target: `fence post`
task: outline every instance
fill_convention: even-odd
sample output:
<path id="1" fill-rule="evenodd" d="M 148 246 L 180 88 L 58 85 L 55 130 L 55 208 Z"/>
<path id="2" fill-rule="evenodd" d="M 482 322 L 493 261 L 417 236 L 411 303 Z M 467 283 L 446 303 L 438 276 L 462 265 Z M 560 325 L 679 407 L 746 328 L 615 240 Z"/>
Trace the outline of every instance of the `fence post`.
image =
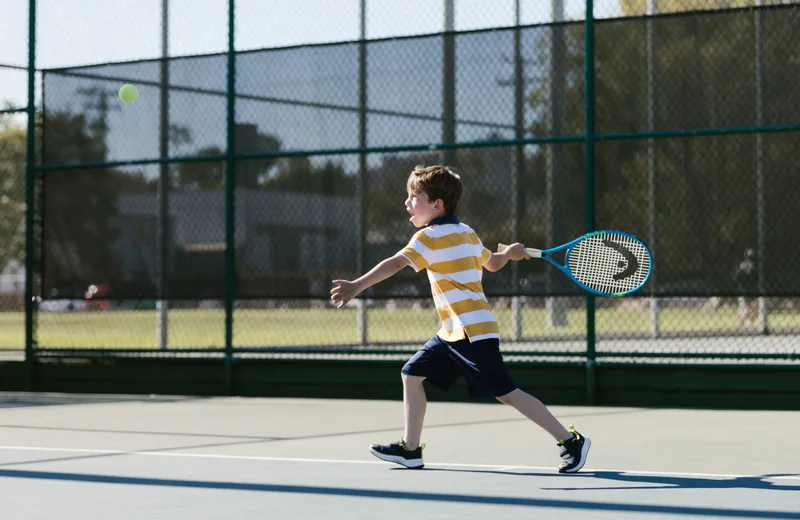
<path id="1" fill-rule="evenodd" d="M 442 66 L 442 142 L 446 144 L 453 144 L 456 140 L 455 115 L 455 88 L 455 23 L 454 0 L 444 0 L 444 28 Z M 456 150 L 450 146 L 443 150 L 444 163 L 449 166 L 456 166 Z"/>
<path id="2" fill-rule="evenodd" d="M 160 67 L 160 134 L 159 155 L 163 159 L 169 155 L 169 91 L 168 87 L 169 79 L 169 0 L 162 0 L 161 25 L 161 39 L 162 53 Z M 170 165 L 163 161 L 159 166 L 159 176 L 158 193 L 159 203 L 158 222 L 159 244 L 159 296 L 163 297 L 167 284 L 169 260 L 169 246 L 170 242 L 169 233 L 169 200 L 170 184 L 169 173 Z M 168 344 L 168 314 L 169 300 L 159 299 L 156 304 L 157 320 L 157 342 L 160 350 L 166 349 Z"/>
<path id="3" fill-rule="evenodd" d="M 756 142 L 756 186 L 757 208 L 757 265 L 759 321 L 759 332 L 765 335 L 769 333 L 768 316 L 768 311 L 764 295 L 765 259 L 766 249 L 765 243 L 766 237 L 766 208 L 764 195 L 763 150 L 763 134 L 759 132 L 755 134 Z M 755 8 L 755 21 L 754 25 L 755 41 L 756 107 L 756 126 L 760 128 L 763 124 L 763 19 L 762 8 L 764 4 L 763 0 L 754 0 Z"/>
<path id="4" fill-rule="evenodd" d="M 236 182 L 233 155 L 235 151 L 235 6 L 235 0 L 228 0 L 228 34 L 227 67 L 227 144 L 225 163 L 225 203 L 226 235 L 225 288 L 225 345 L 224 368 L 224 392 L 228 395 L 233 395 L 233 306 L 235 283 L 235 194 Z"/>
<path id="5" fill-rule="evenodd" d="M 550 39 L 549 62 L 550 71 L 548 88 L 549 108 L 547 116 L 551 137 L 561 136 L 565 134 L 566 111 L 567 73 L 568 50 L 566 38 L 567 27 L 564 23 L 564 0 L 552 0 L 551 9 L 552 22 Z M 565 237 L 564 211 L 562 198 L 566 195 L 564 173 L 567 169 L 564 149 L 559 144 L 553 143 L 545 146 L 546 154 L 545 197 L 547 224 L 545 243 L 552 244 L 562 241 Z M 546 318 L 545 327 L 550 328 L 561 328 L 568 326 L 568 314 L 569 302 L 566 297 L 555 297 L 551 295 L 563 281 L 559 275 L 551 270 L 547 277 L 547 290 L 548 296 L 545 300 Z"/>
<path id="6" fill-rule="evenodd" d="M 34 327 L 34 270 L 35 266 L 34 223 L 34 208 L 35 202 L 34 187 L 35 135 L 35 121 L 36 113 L 35 109 L 36 39 L 36 0 L 29 0 L 28 53 L 28 73 L 26 151 L 26 193 L 25 272 L 25 352 L 26 374 L 26 389 L 31 392 L 34 388 L 35 346 Z"/>
<path id="7" fill-rule="evenodd" d="M 595 152 L 594 147 L 595 134 L 594 45 L 594 29 L 593 0 L 586 0 L 585 30 L 585 69 L 584 73 L 585 85 L 585 176 L 586 186 L 585 209 L 585 226 L 586 232 L 594 231 L 595 192 L 594 173 Z M 597 403 L 595 370 L 596 366 L 595 347 L 595 295 L 587 292 L 586 301 L 587 343 L 586 364 L 587 405 L 593 405 Z"/>
<path id="8" fill-rule="evenodd" d="M 515 5 L 514 59 L 515 138 L 518 142 L 525 137 L 524 120 L 524 105 L 525 101 L 524 92 L 524 65 L 521 50 L 522 45 L 520 24 L 521 18 L 521 10 L 520 1 L 516 0 Z M 523 213 L 523 197 L 521 179 L 524 174 L 525 160 L 525 146 L 518 143 L 515 147 L 514 164 L 511 181 L 512 205 L 512 234 L 514 243 L 521 240 L 521 225 L 520 220 Z M 512 316 L 512 340 L 516 342 L 522 338 L 522 330 L 520 296 L 515 294 L 512 298 L 511 312 Z M 513 292 L 517 292 L 519 288 L 519 262 L 512 262 L 512 274 Z"/>
<path id="9" fill-rule="evenodd" d="M 656 115 L 655 103 L 657 79 L 656 74 L 654 31 L 653 17 L 657 12 L 657 0 L 648 0 L 646 12 L 647 18 L 646 26 L 647 66 L 647 105 L 648 131 L 652 133 L 655 129 Z M 648 165 L 649 198 L 650 246 L 652 251 L 657 251 L 657 238 L 658 234 L 657 217 L 657 162 L 654 138 L 650 137 L 647 141 Z M 650 322 L 651 336 L 657 339 L 660 335 L 660 317 L 661 303 L 655 295 L 651 294 L 650 303 Z M 657 273 L 652 273 L 650 283 L 652 288 L 656 287 L 655 277 Z"/>
<path id="10" fill-rule="evenodd" d="M 359 68 L 359 147 L 363 150 L 367 145 L 367 55 L 366 32 L 366 0 L 361 0 L 360 15 Z M 366 155 L 363 151 L 359 154 L 359 166 L 357 190 L 358 207 L 357 222 L 357 265 L 356 270 L 359 276 L 366 271 L 366 214 L 365 210 L 366 192 L 366 174 L 367 170 Z M 357 305 L 357 324 L 359 344 L 366 347 L 368 340 L 368 307 L 365 298 L 360 298 L 355 301 Z"/>

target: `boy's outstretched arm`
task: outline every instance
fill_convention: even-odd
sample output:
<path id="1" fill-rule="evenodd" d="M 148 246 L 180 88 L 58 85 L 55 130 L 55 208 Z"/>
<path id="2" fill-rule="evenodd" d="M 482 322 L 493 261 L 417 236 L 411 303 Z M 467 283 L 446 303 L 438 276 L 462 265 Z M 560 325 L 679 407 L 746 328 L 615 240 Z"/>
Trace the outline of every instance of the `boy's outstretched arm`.
<path id="1" fill-rule="evenodd" d="M 504 267 L 509 260 L 515 260 L 530 259 L 530 257 L 526 251 L 524 245 L 520 243 L 514 243 L 504 248 L 503 250 L 496 253 L 492 253 L 489 259 L 483 266 L 489 271 L 495 272 Z"/>
<path id="2" fill-rule="evenodd" d="M 411 265 L 409 259 L 399 253 L 380 262 L 371 270 L 359 278 L 353 281 L 343 280 L 333 280 L 334 287 L 331 291 L 331 299 L 337 308 L 341 308 L 360 293 L 371 286 L 384 280 L 392 276 L 405 267 Z"/>

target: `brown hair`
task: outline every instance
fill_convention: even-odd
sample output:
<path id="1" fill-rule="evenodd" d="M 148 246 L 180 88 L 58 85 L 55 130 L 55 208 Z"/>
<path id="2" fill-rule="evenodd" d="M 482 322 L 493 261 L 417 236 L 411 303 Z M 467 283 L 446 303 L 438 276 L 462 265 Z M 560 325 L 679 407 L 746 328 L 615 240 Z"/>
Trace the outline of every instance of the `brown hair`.
<path id="1" fill-rule="evenodd" d="M 408 186 L 413 192 L 426 194 L 431 202 L 442 198 L 446 215 L 450 216 L 454 214 L 462 194 L 463 188 L 459 175 L 447 166 L 437 165 L 426 167 L 419 165 L 410 173 L 408 180 Z"/>

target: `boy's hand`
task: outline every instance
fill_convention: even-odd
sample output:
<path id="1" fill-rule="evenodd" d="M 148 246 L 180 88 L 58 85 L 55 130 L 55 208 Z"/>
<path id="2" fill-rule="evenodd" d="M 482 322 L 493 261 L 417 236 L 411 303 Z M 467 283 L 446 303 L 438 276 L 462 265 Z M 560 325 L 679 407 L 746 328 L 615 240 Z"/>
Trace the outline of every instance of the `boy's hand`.
<path id="1" fill-rule="evenodd" d="M 511 245 L 504 245 L 500 244 L 498 248 L 498 253 L 491 256 L 489 260 L 484 265 L 485 268 L 491 272 L 495 272 L 503 268 L 510 259 L 516 261 L 531 258 L 522 243 L 515 243 Z"/>
<path id="2" fill-rule="evenodd" d="M 521 243 L 515 243 L 506 247 L 504 251 L 508 256 L 510 260 L 519 261 L 517 260 L 530 259 L 531 257 L 527 252 L 524 245 Z"/>
<path id="3" fill-rule="evenodd" d="M 356 283 L 348 280 L 333 280 L 334 286 L 331 291 L 331 299 L 336 307 L 337 308 L 341 308 L 361 292 Z"/>
<path id="4" fill-rule="evenodd" d="M 383 260 L 367 273 L 354 281 L 342 280 L 333 280 L 334 287 L 331 291 L 331 299 L 337 308 L 341 308 L 361 292 L 375 284 L 393 275 L 403 268 L 412 264 L 410 260 L 400 253 Z"/>

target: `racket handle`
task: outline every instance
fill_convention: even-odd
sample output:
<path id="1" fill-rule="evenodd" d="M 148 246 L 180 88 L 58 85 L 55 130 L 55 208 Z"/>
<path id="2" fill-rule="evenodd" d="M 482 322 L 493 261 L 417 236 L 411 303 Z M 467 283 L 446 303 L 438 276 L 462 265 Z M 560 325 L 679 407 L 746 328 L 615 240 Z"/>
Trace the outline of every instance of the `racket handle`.
<path id="1" fill-rule="evenodd" d="M 529 256 L 533 258 L 541 258 L 542 255 L 542 251 L 537 249 L 531 248 L 525 248 L 525 249 Z M 500 243 L 498 245 L 498 250 L 504 249 L 508 245 Z"/>

